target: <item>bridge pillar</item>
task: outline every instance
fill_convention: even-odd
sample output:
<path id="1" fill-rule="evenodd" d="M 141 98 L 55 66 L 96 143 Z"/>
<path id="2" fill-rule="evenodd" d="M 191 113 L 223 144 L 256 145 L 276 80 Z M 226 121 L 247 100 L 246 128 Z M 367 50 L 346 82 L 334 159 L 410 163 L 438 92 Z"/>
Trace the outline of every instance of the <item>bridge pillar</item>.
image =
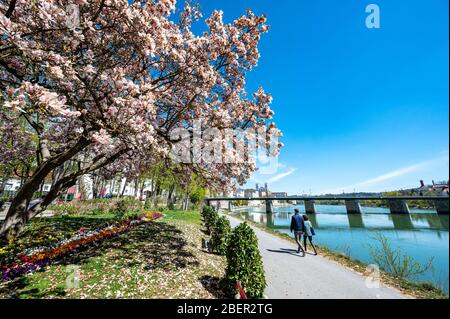
<path id="1" fill-rule="evenodd" d="M 211 203 L 209 199 L 206 199 L 205 202 L 206 206 L 211 206 Z"/>
<path id="2" fill-rule="evenodd" d="M 308 216 L 311 222 L 311 223 L 314 228 L 319 228 L 319 226 L 317 220 L 317 216 L 315 214 L 311 214 Z"/>
<path id="3" fill-rule="evenodd" d="M 391 199 L 389 200 L 388 201 L 391 214 L 408 214 L 410 213 L 408 205 L 406 201 L 407 200 L 395 199 Z"/>
<path id="4" fill-rule="evenodd" d="M 308 214 L 315 214 L 316 212 L 315 201 L 313 200 L 304 200 L 305 212 Z"/>
<path id="5" fill-rule="evenodd" d="M 438 217 L 440 221 L 441 227 L 443 229 L 448 231 L 449 229 L 449 217 L 448 215 L 440 214 L 439 213 Z"/>
<path id="6" fill-rule="evenodd" d="M 359 200 L 345 200 L 345 203 L 348 215 L 349 214 L 361 214 L 361 206 Z"/>
<path id="7" fill-rule="evenodd" d="M 232 210 L 232 206 L 233 207 L 232 205 L 232 201 L 230 201 L 232 200 L 228 201 L 228 209 L 231 213 Z"/>
<path id="8" fill-rule="evenodd" d="M 347 217 L 348 217 L 349 225 L 352 228 L 365 228 L 364 222 L 363 221 L 362 214 L 348 214 Z"/>
<path id="9" fill-rule="evenodd" d="M 273 228 L 274 226 L 274 220 L 273 213 L 267 213 L 266 216 L 266 226 L 270 227 L 268 228 Z"/>
<path id="10" fill-rule="evenodd" d="M 267 200 L 265 201 L 266 207 L 266 213 L 273 213 L 273 202 L 271 200 Z"/>
<path id="11" fill-rule="evenodd" d="M 399 230 L 407 230 L 414 229 L 414 226 L 410 215 L 402 214 L 404 215 L 394 214 L 390 215 L 390 217 L 392 221 L 394 226 L 394 229 Z"/>
<path id="12" fill-rule="evenodd" d="M 442 199 L 436 199 L 434 202 L 436 210 L 438 214 L 449 214 L 449 198 L 444 198 Z"/>

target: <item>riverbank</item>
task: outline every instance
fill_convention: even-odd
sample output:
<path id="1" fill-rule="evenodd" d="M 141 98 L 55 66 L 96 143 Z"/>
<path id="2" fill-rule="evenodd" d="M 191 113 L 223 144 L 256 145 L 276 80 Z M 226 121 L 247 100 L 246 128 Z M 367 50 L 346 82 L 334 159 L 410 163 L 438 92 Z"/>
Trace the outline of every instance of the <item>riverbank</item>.
<path id="1" fill-rule="evenodd" d="M 380 280 L 383 284 L 398 290 L 404 294 L 414 298 L 425 299 L 445 299 L 449 297 L 445 293 L 429 284 L 425 283 L 414 283 L 401 278 L 397 278 L 381 270 L 380 275 Z M 362 276 L 366 275 L 367 265 L 344 254 L 336 252 L 322 246 L 318 246 L 318 251 L 320 255 L 328 259 L 329 261 L 336 262 Z M 231 214 L 227 213 L 228 216 L 232 216 L 248 223 L 255 227 L 278 237 L 278 238 L 286 240 L 293 244 L 296 244 L 294 239 L 288 235 L 277 231 L 256 222 L 243 219 L 239 214 Z"/>

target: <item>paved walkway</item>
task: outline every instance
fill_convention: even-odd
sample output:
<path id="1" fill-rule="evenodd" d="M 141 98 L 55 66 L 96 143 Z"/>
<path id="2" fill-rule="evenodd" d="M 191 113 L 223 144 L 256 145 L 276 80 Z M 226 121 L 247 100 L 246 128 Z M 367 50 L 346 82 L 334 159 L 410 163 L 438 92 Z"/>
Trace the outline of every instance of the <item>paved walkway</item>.
<path id="1" fill-rule="evenodd" d="M 6 214 L 10 205 L 5 203 L 2 208 L 1 206 L 0 209 L 0 221 L 4 220 L 6 216 Z"/>
<path id="2" fill-rule="evenodd" d="M 259 240 L 259 248 L 263 259 L 268 287 L 265 292 L 268 298 L 279 299 L 381 299 L 389 299 L 408 298 L 394 289 L 383 286 L 376 288 L 368 288 L 366 284 L 366 277 L 356 273 L 335 262 L 319 256 L 308 254 L 304 257 L 296 253 L 297 245 L 252 226 Z M 234 217 L 227 216 L 230 220 L 232 227 L 239 225 L 242 221 Z"/>
<path id="3" fill-rule="evenodd" d="M 9 204 L 4 204 L 3 209 L 4 210 L 0 210 L 0 221 L 3 221 L 5 219 L 9 206 Z M 55 212 L 46 210 L 37 216 L 38 217 L 49 217 L 54 215 L 54 213 Z"/>

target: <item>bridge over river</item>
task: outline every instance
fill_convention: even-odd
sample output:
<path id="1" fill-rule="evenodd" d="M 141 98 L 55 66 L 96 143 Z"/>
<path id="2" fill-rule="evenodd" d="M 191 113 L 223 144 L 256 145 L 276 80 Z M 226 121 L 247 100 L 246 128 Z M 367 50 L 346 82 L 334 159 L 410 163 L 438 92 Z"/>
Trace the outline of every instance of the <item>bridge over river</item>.
<path id="1" fill-rule="evenodd" d="M 285 197 L 216 197 L 206 198 L 205 201 L 207 205 L 213 205 L 214 203 L 217 205 L 224 201 L 228 203 L 228 207 L 231 211 L 233 201 L 261 201 L 265 202 L 266 210 L 267 213 L 273 213 L 273 201 L 293 201 L 297 203 L 304 202 L 305 210 L 307 214 L 313 214 L 317 213 L 315 203 L 317 202 L 324 201 L 337 200 L 344 201 L 345 203 L 348 214 L 361 214 L 361 206 L 360 201 L 367 200 L 377 200 L 387 202 L 391 213 L 394 214 L 409 214 L 408 201 L 415 200 L 428 201 L 432 202 L 438 214 L 449 214 L 449 196 L 394 196 L 390 197 L 376 196 L 363 197 L 347 196 L 289 196 Z"/>

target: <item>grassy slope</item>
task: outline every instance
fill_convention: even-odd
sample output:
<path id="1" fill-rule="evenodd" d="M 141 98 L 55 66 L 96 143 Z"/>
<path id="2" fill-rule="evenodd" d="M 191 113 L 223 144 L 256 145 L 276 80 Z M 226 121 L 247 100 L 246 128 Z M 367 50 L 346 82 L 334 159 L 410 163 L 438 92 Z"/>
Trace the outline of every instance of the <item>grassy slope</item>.
<path id="1" fill-rule="evenodd" d="M 222 297 L 217 288 L 218 279 L 223 276 L 226 261 L 224 257 L 208 254 L 201 250 L 201 241 L 200 216 L 198 212 L 167 211 L 162 219 L 138 227 L 128 233 L 104 242 L 99 245 L 77 254 L 48 267 L 42 271 L 29 274 L 9 283 L 0 285 L 0 298 L 173 298 L 211 298 Z M 112 216 L 106 214 L 101 215 L 72 216 L 64 218 L 58 217 L 39 221 L 37 225 L 29 226 L 32 230 L 20 240 L 24 243 L 33 235 L 37 235 L 40 229 L 44 229 L 44 233 L 59 234 L 64 237 L 73 233 L 82 225 L 94 228 L 114 221 Z M 79 288 L 72 286 L 77 283 L 71 277 L 75 270 L 79 275 Z"/>

